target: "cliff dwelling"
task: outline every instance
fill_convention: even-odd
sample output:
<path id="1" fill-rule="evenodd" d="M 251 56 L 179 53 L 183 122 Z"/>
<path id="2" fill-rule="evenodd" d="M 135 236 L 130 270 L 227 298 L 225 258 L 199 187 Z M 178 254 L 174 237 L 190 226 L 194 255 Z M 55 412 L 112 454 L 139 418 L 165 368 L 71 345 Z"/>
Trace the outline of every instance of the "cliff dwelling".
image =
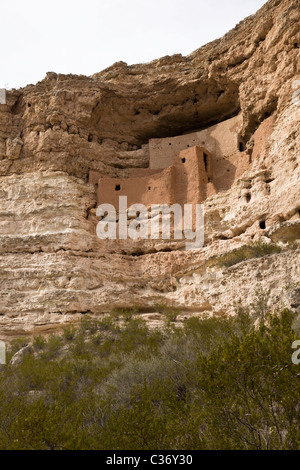
<path id="1" fill-rule="evenodd" d="M 207 198 L 230 188 L 235 179 L 239 177 L 250 166 L 249 156 L 244 150 L 244 145 L 240 138 L 240 132 L 242 125 L 242 114 L 202 130 L 186 133 L 173 137 L 150 139 L 148 144 L 143 146 L 143 150 L 147 153 L 149 164 L 148 168 L 133 168 L 129 170 L 129 176 L 125 178 L 110 177 L 94 171 L 89 172 L 89 182 L 96 185 L 97 197 L 97 205 L 108 203 L 118 207 L 119 196 L 127 196 L 129 205 L 141 203 L 148 207 L 152 204 L 198 204 L 204 202 Z"/>

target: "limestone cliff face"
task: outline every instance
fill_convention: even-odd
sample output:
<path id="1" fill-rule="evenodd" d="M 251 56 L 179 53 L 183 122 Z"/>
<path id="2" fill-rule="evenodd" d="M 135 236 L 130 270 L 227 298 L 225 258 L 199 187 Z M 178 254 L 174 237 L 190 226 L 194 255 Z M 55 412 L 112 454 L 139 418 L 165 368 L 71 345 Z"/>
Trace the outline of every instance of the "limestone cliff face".
<path id="1" fill-rule="evenodd" d="M 300 86 L 300 0 L 270 0 L 254 15 L 244 20 L 222 38 L 208 44 L 186 57 L 179 55 L 159 59 L 150 63 L 129 66 L 122 62 L 90 77 L 56 74 L 51 71 L 43 81 L 19 90 L 7 91 L 6 104 L 0 104 L 0 337 L 51 328 L 61 323 L 74 320 L 84 313 L 100 314 L 118 306 L 135 306 L 155 318 L 155 304 L 169 304 L 181 309 L 184 314 L 208 312 L 215 313 L 234 312 L 234 301 L 249 305 L 254 302 L 259 292 L 269 292 L 270 306 L 280 303 L 296 309 L 300 306 L 300 250 L 297 242 L 300 238 L 300 143 L 299 135 L 300 103 L 298 90 Z M 97 188 L 88 179 L 92 171 L 113 178 L 127 178 L 132 171 L 149 168 L 149 140 L 182 135 L 197 130 L 204 130 L 235 116 L 241 119 L 240 137 L 243 147 L 235 156 L 223 155 L 241 169 L 234 173 L 230 183 L 207 195 L 205 202 L 205 246 L 198 251 L 183 251 L 181 245 L 158 242 L 104 242 L 96 237 Z M 211 260 L 262 237 L 265 243 L 283 244 L 282 252 L 246 260 L 229 267 Z M 242 157 L 248 163 L 239 167 Z M 292 250 L 286 243 L 293 243 Z"/>

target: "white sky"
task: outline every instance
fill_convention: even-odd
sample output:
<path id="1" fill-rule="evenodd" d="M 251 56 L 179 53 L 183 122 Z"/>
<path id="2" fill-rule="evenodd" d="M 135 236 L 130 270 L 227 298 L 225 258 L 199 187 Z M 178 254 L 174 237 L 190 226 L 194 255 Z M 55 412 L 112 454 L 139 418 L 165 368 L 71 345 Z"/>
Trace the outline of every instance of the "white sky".
<path id="1" fill-rule="evenodd" d="M 39 0 L 5 0 L 0 3 L 0 87 L 17 88 L 43 79 L 48 71 L 89 75 L 98 72 L 120 60 L 131 64 L 151 61 L 160 57 L 177 53 L 187 55 L 208 42 L 222 36 L 244 18 L 255 13 L 267 0 L 104 0 L 51 0 L 47 2 Z"/>

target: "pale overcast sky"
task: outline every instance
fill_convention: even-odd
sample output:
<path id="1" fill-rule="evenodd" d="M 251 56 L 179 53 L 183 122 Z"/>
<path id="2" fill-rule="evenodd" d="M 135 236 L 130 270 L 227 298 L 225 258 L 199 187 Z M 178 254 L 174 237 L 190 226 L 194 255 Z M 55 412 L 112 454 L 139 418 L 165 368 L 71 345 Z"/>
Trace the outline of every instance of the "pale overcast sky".
<path id="1" fill-rule="evenodd" d="M 116 62 L 121 60 L 131 64 L 151 61 L 162 56 L 180 53 L 187 55 L 208 42 L 222 36 L 244 18 L 255 13 L 267 0 L 100 0 L 52 0 L 48 2 L 37 0 L 3 0 L 0 5 L 0 42 L 1 46 L 0 63 L 0 87 L 17 88 L 43 79 L 48 71 L 89 75 L 100 71 Z"/>

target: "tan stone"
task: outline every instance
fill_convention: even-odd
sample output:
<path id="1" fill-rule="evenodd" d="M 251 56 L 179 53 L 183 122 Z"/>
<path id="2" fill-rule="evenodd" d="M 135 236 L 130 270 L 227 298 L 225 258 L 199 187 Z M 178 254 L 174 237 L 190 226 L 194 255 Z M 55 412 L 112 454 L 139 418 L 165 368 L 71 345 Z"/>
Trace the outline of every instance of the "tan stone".
<path id="1" fill-rule="evenodd" d="M 6 154 L 8 159 L 13 160 L 18 159 L 20 155 L 21 149 L 23 144 L 22 140 L 18 138 L 14 138 L 14 139 L 9 138 L 6 142 Z"/>

